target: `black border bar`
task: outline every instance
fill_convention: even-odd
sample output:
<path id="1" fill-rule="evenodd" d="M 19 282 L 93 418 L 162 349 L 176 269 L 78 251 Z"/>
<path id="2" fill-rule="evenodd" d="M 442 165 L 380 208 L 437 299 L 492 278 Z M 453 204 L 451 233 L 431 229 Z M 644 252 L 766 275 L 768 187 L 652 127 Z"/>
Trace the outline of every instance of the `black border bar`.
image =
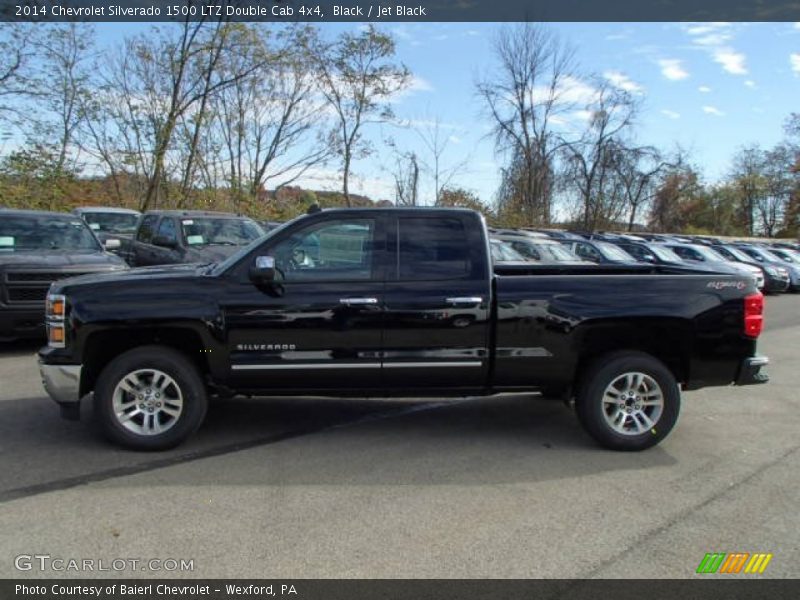
<path id="1" fill-rule="evenodd" d="M 794 600 L 800 596 L 800 580 L 755 579 L 751 576 L 732 576 L 725 578 L 699 575 L 692 579 L 682 580 L 464 580 L 305 580 L 253 580 L 193 579 L 171 580 L 122 579 L 0 580 L 0 599 L 5 600 L 159 600 L 293 600 L 538 600 L 596 600 L 600 598 L 611 598 L 615 600 L 695 600 Z M 88 592 L 67 593 L 73 588 L 102 589 L 100 594 Z M 133 593 L 119 593 L 122 585 L 139 589 Z M 246 592 L 255 588 L 270 588 L 274 593 Z M 16 586 L 26 586 L 28 593 L 21 593 Z M 40 592 L 29 592 L 34 586 L 40 588 Z M 165 590 L 184 589 L 184 593 Z"/>
<path id="2" fill-rule="evenodd" d="M 94 22 L 143 22 L 187 20 L 210 20 L 285 22 L 517 22 L 521 21 L 588 22 L 760 21 L 800 21 L 800 0 L 0 0 L 0 21 L 48 22 L 83 21 Z"/>

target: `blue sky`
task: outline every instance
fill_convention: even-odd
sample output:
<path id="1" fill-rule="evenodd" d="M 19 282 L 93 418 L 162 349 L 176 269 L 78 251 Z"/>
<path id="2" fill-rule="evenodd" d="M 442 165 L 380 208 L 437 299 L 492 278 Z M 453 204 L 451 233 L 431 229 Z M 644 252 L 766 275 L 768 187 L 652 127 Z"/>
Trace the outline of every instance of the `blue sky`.
<path id="1" fill-rule="evenodd" d="M 791 111 L 800 112 L 800 23 L 575 23 L 547 25 L 575 49 L 580 74 L 598 74 L 640 96 L 643 103 L 636 130 L 638 142 L 670 150 L 680 143 L 710 182 L 726 176 L 732 155 L 744 144 L 758 143 L 767 148 L 782 139 L 782 124 Z M 493 69 L 492 39 L 503 25 L 490 23 L 391 23 L 381 26 L 397 38 L 397 58 L 406 64 L 414 75 L 413 87 L 392 102 L 398 119 L 416 123 L 439 119 L 450 140 L 444 159 L 445 166 L 466 163 L 452 182 L 475 192 L 486 202 L 492 200 L 497 187 L 502 159 L 495 155 L 492 140 L 486 135 L 489 124 L 473 86 L 477 77 Z M 402 150 L 414 150 L 425 159 L 418 135 L 403 126 L 370 126 L 367 135 L 374 142 L 378 152 L 354 165 L 354 189 L 376 198 L 393 198 L 392 185 L 393 154 L 381 142 L 391 136 Z M 126 24 L 97 25 L 98 38 L 102 44 L 142 29 L 142 25 Z M 301 182 L 309 187 L 338 189 L 335 163 L 316 171 L 314 179 Z M 332 36 L 346 28 L 359 27 L 352 24 L 322 24 L 323 32 Z M 423 174 L 422 194 L 431 197 L 431 180 Z"/>

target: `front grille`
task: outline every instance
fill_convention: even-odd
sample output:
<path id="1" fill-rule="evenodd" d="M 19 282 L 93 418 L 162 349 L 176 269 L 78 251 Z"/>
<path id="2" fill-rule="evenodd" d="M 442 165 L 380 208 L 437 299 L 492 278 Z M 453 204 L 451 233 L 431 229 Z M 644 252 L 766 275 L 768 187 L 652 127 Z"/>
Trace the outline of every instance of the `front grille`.
<path id="1" fill-rule="evenodd" d="M 44 270 L 20 271 L 10 270 L 0 274 L 0 302 L 5 301 L 9 304 L 20 304 L 43 303 L 46 299 L 47 292 L 51 283 L 63 279 L 91 273 L 91 271 L 72 272 L 68 271 L 48 271 Z"/>
<path id="2" fill-rule="evenodd" d="M 11 287 L 7 289 L 8 298 L 9 302 L 44 302 L 46 298 L 48 288 L 44 287 L 36 288 Z"/>
<path id="3" fill-rule="evenodd" d="M 58 280 L 70 277 L 82 275 L 87 273 L 81 272 L 17 272 L 11 271 L 6 273 L 6 279 L 9 283 L 24 282 L 40 282 L 51 283 Z"/>

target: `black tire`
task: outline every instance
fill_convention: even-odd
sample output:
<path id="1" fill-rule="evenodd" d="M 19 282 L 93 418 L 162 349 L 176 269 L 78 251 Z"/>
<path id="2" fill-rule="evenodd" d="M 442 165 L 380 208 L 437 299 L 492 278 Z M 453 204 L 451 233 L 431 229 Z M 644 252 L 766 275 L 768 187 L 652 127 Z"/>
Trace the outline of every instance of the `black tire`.
<path id="1" fill-rule="evenodd" d="M 169 347 L 151 345 L 137 348 L 126 352 L 113 359 L 102 371 L 97 381 L 94 392 L 94 408 L 96 419 L 104 435 L 113 442 L 137 450 L 154 451 L 172 448 L 180 444 L 194 433 L 202 423 L 206 413 L 208 404 L 207 392 L 200 374 L 194 364 L 182 354 Z M 146 417 L 144 410 L 128 405 L 137 416 L 126 419 L 131 422 L 127 427 L 121 423 L 115 410 L 115 390 L 125 377 L 137 372 L 143 373 L 138 376 L 146 380 L 148 370 L 155 370 L 168 376 L 172 381 L 164 391 L 164 406 L 170 406 L 173 411 L 177 410 L 167 398 L 167 394 L 181 398 L 179 415 L 173 418 L 159 408 L 154 408 L 155 416 Z M 153 427 L 154 419 L 159 419 L 158 427 L 170 426 L 160 433 L 138 433 L 127 428 L 135 426 L 142 428 L 138 423 L 140 419 Z M 122 398 L 134 398 L 123 394 Z M 167 421 L 163 425 L 160 420 Z"/>
<path id="2" fill-rule="evenodd" d="M 622 451 L 640 451 L 656 445 L 668 435 L 677 421 L 680 409 L 680 391 L 674 375 L 663 363 L 649 354 L 633 351 L 624 351 L 606 355 L 593 362 L 582 379 L 576 398 L 576 411 L 581 425 L 598 443 L 607 448 Z M 641 396 L 625 396 L 630 389 L 622 378 L 628 374 L 643 374 L 641 390 L 656 391 L 652 383 L 657 384 L 661 399 L 660 407 L 646 406 Z M 615 394 L 619 395 L 613 403 L 609 402 Z M 611 390 L 609 397 L 605 396 L 607 388 Z M 652 421 L 652 426 L 647 425 L 648 419 Z M 616 417 L 621 417 L 619 425 Z"/>

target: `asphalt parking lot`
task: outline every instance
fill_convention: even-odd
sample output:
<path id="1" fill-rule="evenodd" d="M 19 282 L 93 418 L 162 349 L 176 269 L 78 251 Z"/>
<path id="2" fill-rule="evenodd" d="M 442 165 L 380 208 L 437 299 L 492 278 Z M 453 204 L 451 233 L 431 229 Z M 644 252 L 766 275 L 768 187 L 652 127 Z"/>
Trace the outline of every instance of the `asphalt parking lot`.
<path id="1" fill-rule="evenodd" d="M 799 577 L 800 531 L 797 522 L 800 476 L 800 298 L 796 294 L 767 298 L 767 324 L 759 349 L 771 358 L 768 386 L 716 388 L 686 393 L 677 429 L 660 446 L 642 453 L 622 454 L 600 449 L 583 433 L 570 410 L 557 402 L 524 395 L 440 402 L 303 399 L 230 400 L 214 406 L 199 434 L 184 446 L 164 454 L 131 453 L 105 443 L 93 432 L 90 421 L 64 422 L 40 386 L 34 356 L 36 344 L 12 344 L 0 350 L 0 577 L 80 577 L 93 573 L 17 571 L 15 556 L 40 553 L 67 559 L 169 558 L 194 560 L 194 571 L 181 573 L 123 571 L 123 576 L 319 578 L 450 578 L 471 577 L 538 578 L 691 577 L 706 552 L 768 552 L 774 555 L 763 577 Z"/>

